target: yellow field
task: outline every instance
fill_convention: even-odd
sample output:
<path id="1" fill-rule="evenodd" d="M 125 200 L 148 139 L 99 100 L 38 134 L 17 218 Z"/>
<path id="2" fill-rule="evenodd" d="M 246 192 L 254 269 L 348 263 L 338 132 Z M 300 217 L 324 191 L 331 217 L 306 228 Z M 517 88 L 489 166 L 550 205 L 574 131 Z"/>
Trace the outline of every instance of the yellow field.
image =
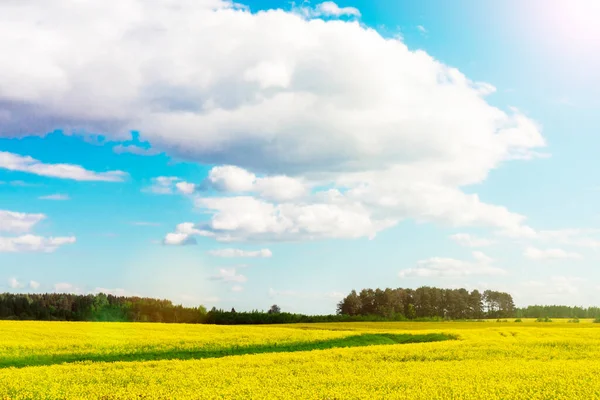
<path id="1" fill-rule="evenodd" d="M 31 399 L 91 398 L 114 399 L 138 398 L 157 399 L 230 399 L 271 399 L 434 399 L 438 398 L 469 399 L 589 399 L 600 398 L 600 325 L 588 321 L 572 324 L 555 321 L 551 323 L 536 323 L 531 321 L 500 323 L 494 322 L 481 323 L 450 322 L 438 323 L 344 323 L 279 326 L 253 326 L 221 327 L 201 325 L 0 322 L 0 359 L 36 362 L 54 352 L 62 354 L 86 354 L 97 352 L 114 355 L 141 354 L 159 350 L 156 354 L 167 354 L 180 347 L 187 351 L 210 346 L 218 348 L 269 343 L 273 346 L 289 343 L 328 340 L 372 332 L 405 333 L 446 333 L 456 335 L 460 339 L 440 342 L 384 345 L 284 353 L 253 354 L 194 360 L 166 359 L 155 361 L 65 363 L 41 366 L 7 367 L 0 369 L 0 398 Z"/>

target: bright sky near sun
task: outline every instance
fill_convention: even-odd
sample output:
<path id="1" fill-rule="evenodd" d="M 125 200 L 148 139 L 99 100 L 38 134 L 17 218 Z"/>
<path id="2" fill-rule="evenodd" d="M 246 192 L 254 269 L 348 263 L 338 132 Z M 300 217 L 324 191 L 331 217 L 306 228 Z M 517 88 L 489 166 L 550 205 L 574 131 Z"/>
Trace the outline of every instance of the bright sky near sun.
<path id="1" fill-rule="evenodd" d="M 100 292 L 168 298 L 177 303 L 244 309 L 266 309 L 275 302 L 285 311 L 333 314 L 337 301 L 352 289 L 431 286 L 503 290 L 512 293 L 518 305 L 552 303 L 598 305 L 600 246 L 600 137 L 598 133 L 600 106 L 600 2 L 593 0 L 547 0 L 489 2 L 470 0 L 305 2 L 251 1 L 241 4 L 218 0 L 122 0 L 117 2 L 28 0 L 0 3 L 0 292 Z"/>

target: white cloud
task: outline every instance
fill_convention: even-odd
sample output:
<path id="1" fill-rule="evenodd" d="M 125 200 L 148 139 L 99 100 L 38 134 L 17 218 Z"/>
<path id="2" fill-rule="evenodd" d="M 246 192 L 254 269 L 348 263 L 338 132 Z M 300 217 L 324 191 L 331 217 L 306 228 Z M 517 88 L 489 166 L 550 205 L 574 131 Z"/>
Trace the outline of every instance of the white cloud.
<path id="1" fill-rule="evenodd" d="M 160 176 L 158 177 L 152 178 L 152 184 L 142 189 L 142 191 L 162 195 L 169 195 L 177 193 L 188 195 L 194 193 L 198 189 L 197 185 L 182 180 L 181 178 L 172 176 Z"/>
<path id="2" fill-rule="evenodd" d="M 185 195 L 193 194 L 197 189 L 196 185 L 185 181 L 178 177 L 168 176 L 160 176 L 152 179 L 152 184 L 149 186 L 143 189 L 143 191 L 161 195 L 168 195 L 176 193 L 187 194 Z"/>
<path id="3" fill-rule="evenodd" d="M 221 241 L 237 241 L 256 240 L 279 241 L 308 240 L 328 238 L 346 238 L 373 237 L 381 230 L 393 225 L 393 221 L 386 220 L 376 221 L 371 220 L 369 213 L 361 204 L 335 204 L 331 203 L 297 204 L 288 203 L 280 204 L 275 204 L 245 196 L 238 197 L 204 198 L 196 198 L 196 206 L 213 213 L 211 220 L 207 223 L 200 226 L 203 231 Z"/>
<path id="4" fill-rule="evenodd" d="M 208 232 L 197 229 L 193 223 L 187 222 L 185 223 L 177 224 L 175 232 L 167 234 L 163 240 L 163 244 L 168 245 L 193 245 L 198 244 L 194 236 L 213 236 L 212 232 Z"/>
<path id="5" fill-rule="evenodd" d="M 234 285 L 233 287 L 232 285 L 231 291 L 236 292 L 240 292 L 244 290 L 243 286 L 239 285 Z"/>
<path id="6" fill-rule="evenodd" d="M 41 252 L 50 253 L 55 251 L 61 246 L 76 243 L 76 237 L 44 237 L 28 234 L 15 237 L 0 237 L 0 253 L 7 252 Z"/>
<path id="7" fill-rule="evenodd" d="M 15 289 L 23 288 L 25 286 L 15 278 L 10 278 L 8 281 L 10 288 Z"/>
<path id="8" fill-rule="evenodd" d="M 32 280 L 29 283 L 29 288 L 33 290 L 37 290 L 41 286 L 39 282 Z"/>
<path id="9" fill-rule="evenodd" d="M 181 181 L 181 179 L 177 177 L 160 176 L 152 179 L 152 184 L 142 190 L 151 193 L 164 195 L 167 194 L 173 194 L 175 186 L 177 182 Z"/>
<path id="10" fill-rule="evenodd" d="M 45 237 L 28 234 L 17 236 L 0 236 L 0 253 L 7 252 L 53 252 L 59 247 L 63 245 L 75 243 L 76 237 Z M 34 214 L 15 212 L 4 210 L 0 210 L 0 232 L 7 232 L 11 234 L 20 234 L 29 232 L 35 225 L 47 217 L 43 214 Z"/>
<path id="11" fill-rule="evenodd" d="M 242 168 L 233 166 L 217 166 L 212 168 L 204 184 L 204 187 L 210 187 L 218 191 L 232 193 L 255 193 L 260 197 L 265 199 L 279 201 L 288 201 L 300 198 L 307 194 L 308 190 L 306 184 L 299 179 L 283 175 L 260 177 Z"/>
<path id="12" fill-rule="evenodd" d="M 417 25 L 417 27 L 416 27 L 418 31 L 422 34 L 426 34 L 427 33 L 427 29 L 422 25 Z"/>
<path id="13" fill-rule="evenodd" d="M 13 180 L 8 182 L 4 181 L 0 181 L 0 185 L 2 185 L 6 184 L 11 186 L 20 187 L 31 187 L 42 186 L 42 185 L 34 183 L 22 181 L 23 180 Z"/>
<path id="14" fill-rule="evenodd" d="M 266 199 L 278 201 L 288 201 L 300 198 L 307 194 L 307 188 L 305 184 L 298 179 L 281 175 L 279 176 L 271 176 L 257 179 L 253 187 L 253 190 L 258 193 L 259 196 Z"/>
<path id="15" fill-rule="evenodd" d="M 224 249 L 220 249 L 212 250 L 208 252 L 211 256 L 230 258 L 238 257 L 253 258 L 268 258 L 272 257 L 272 252 L 268 249 L 264 249 L 253 251 L 247 251 L 239 249 L 228 248 Z"/>
<path id="16" fill-rule="evenodd" d="M 33 0 L 25 2 L 0 2 L 0 36 L 21 38 L 0 44 L 0 51 L 13 62 L 0 64 L 0 137 L 42 134 L 60 127 L 68 131 L 107 132 L 110 138 L 128 138 L 131 131 L 140 131 L 140 139 L 176 158 L 228 168 L 214 171 L 214 188 L 231 193 L 251 193 L 261 199 L 234 201 L 257 208 L 269 222 L 263 223 L 243 211 L 229 209 L 228 199 L 220 198 L 202 207 L 215 213 L 208 226 L 218 239 L 276 238 L 281 231 L 286 239 L 370 236 L 406 218 L 458 226 L 484 226 L 511 233 L 524 231 L 524 217 L 501 206 L 483 203 L 477 195 L 463 193 L 462 187 L 484 181 L 491 170 L 510 160 L 534 158 L 545 142 L 536 123 L 515 110 L 506 112 L 489 104 L 485 98 L 494 86 L 470 80 L 458 70 L 441 63 L 423 51 L 411 51 L 401 40 L 385 38 L 358 22 L 318 20 L 315 16 L 359 15 L 358 10 L 326 1 L 307 14 L 274 10 L 256 13 L 216 0 L 184 1 L 177 8 L 160 1 L 126 0 L 115 5 L 58 0 L 53 2 Z M 306 189 L 320 185 L 339 189 L 340 195 L 327 201 L 318 200 Z M 63 9 L 75 10 L 79 18 L 67 18 Z M 174 182 L 158 190 L 172 194 Z M 78 54 L 78 63 L 71 63 L 71 54 Z"/>
<path id="17" fill-rule="evenodd" d="M 400 278 L 411 277 L 461 277 L 479 275 L 503 275 L 507 272 L 502 269 L 492 266 L 493 260 L 482 252 L 472 252 L 474 261 L 466 261 L 448 258 L 435 257 L 425 260 L 419 261 L 416 267 L 403 270 L 399 273 Z"/>
<path id="18" fill-rule="evenodd" d="M 581 254 L 576 253 L 572 252 L 568 252 L 562 249 L 554 248 L 556 249 L 540 249 L 533 247 L 528 247 L 524 252 L 524 256 L 529 259 L 534 260 L 542 261 L 543 260 L 558 260 L 563 259 L 578 260 L 583 258 Z"/>
<path id="19" fill-rule="evenodd" d="M 63 201 L 70 200 L 70 197 L 66 194 L 51 194 L 53 195 L 40 196 L 39 199 L 44 200 Z"/>
<path id="20" fill-rule="evenodd" d="M 525 220 L 524 216 L 511 212 L 506 207 L 482 203 L 477 194 L 466 194 L 456 188 L 443 184 L 427 182 L 428 178 L 419 176 L 422 172 L 409 173 L 400 167 L 376 174 L 368 173 L 349 174 L 341 178 L 339 182 L 340 186 L 353 187 L 344 194 L 348 198 L 366 205 L 374 214 L 397 219 L 411 218 L 421 221 L 433 222 L 454 227 L 491 227 L 500 230 L 513 231 L 521 229 Z M 344 197 L 338 194 L 339 199 Z M 424 165 L 423 169 L 429 168 Z"/>
<path id="21" fill-rule="evenodd" d="M 196 185 L 188 182 L 182 181 L 184 182 L 179 182 L 175 185 L 177 189 L 180 193 L 190 195 L 188 194 L 193 194 L 196 190 Z"/>
<path id="22" fill-rule="evenodd" d="M 314 16 L 323 16 L 332 17 L 349 16 L 360 17 L 361 15 L 360 11 L 356 8 L 352 7 L 340 7 L 334 2 L 330 1 L 326 1 L 317 5 L 313 13 Z"/>
<path id="23" fill-rule="evenodd" d="M 493 240 L 483 238 L 479 238 L 469 234 L 462 233 L 458 233 L 450 236 L 451 239 L 460 245 L 466 247 L 486 247 L 495 244 Z"/>
<path id="24" fill-rule="evenodd" d="M 229 192 L 248 192 L 252 190 L 256 179 L 256 176 L 242 168 L 229 165 L 213 167 L 210 171 L 207 180 L 210 186 L 220 191 Z"/>
<path id="25" fill-rule="evenodd" d="M 432 158 L 447 165 L 462 159 L 461 164 L 478 163 L 478 170 L 491 168 L 513 151 L 545 144 L 532 122 L 518 114 L 509 115 L 487 104 L 473 85 L 460 71 L 442 64 L 422 51 L 410 51 L 402 42 L 385 38 L 356 22 L 316 21 L 277 9 L 254 14 L 217 1 L 184 2 L 177 9 L 162 2 L 127 0 L 121 7 L 97 6 L 65 0 L 55 2 L 35 1 L 3 3 L 0 13 L 3 17 L 3 37 L 19 33 L 22 44 L 4 43 L 3 52 L 15 62 L 2 64 L 0 85 L 3 105 L 1 136 L 20 136 L 32 133 L 43 134 L 59 126 L 123 134 L 135 129 L 156 148 L 166 149 L 185 158 L 218 164 L 226 163 L 272 171 L 319 169 L 333 170 L 404 163 Z M 246 73 L 261 65 L 277 66 L 289 76 L 288 85 L 266 85 L 247 80 Z M 351 8 L 340 8 L 330 1 L 317 7 L 330 14 L 348 13 Z M 67 19 L 62 11 L 67 7 L 76 7 L 79 19 Z M 25 119 L 31 107 L 38 108 L 37 119 Z M 77 51 L 79 63 L 66 62 Z M 110 23 L 111 31 L 100 28 Z M 236 47 L 224 46 L 235 41 Z M 108 57 L 104 49 L 112 49 Z"/>
<path id="26" fill-rule="evenodd" d="M 127 176 L 126 172 L 120 171 L 96 172 L 87 170 L 80 166 L 71 164 L 45 164 L 31 157 L 0 151 L 0 168 L 6 169 L 10 171 L 16 171 L 29 173 L 41 176 L 82 181 L 122 182 Z"/>
<path id="27" fill-rule="evenodd" d="M 0 210 L 0 232 L 19 233 L 29 232 L 35 225 L 47 217 L 43 214 L 35 214 L 15 212 L 4 210 Z"/>
<path id="28" fill-rule="evenodd" d="M 203 231 L 211 232 L 214 237 L 222 241 L 267 240 L 308 240 L 330 238 L 346 238 L 373 237 L 380 231 L 395 225 L 402 219 L 411 217 L 420 221 L 436 222 L 452 226 L 489 226 L 509 230 L 522 229 L 524 217 L 510 212 L 504 207 L 481 203 L 477 195 L 466 195 L 458 190 L 429 185 L 395 187 L 391 177 L 382 176 L 374 177 L 371 184 L 360 184 L 357 177 L 347 176 L 339 184 L 346 186 L 356 183 L 355 187 L 343 193 L 336 189 L 317 191 L 300 201 L 276 203 L 249 196 L 217 197 L 196 197 L 195 205 L 203 211 L 211 213 L 210 221 L 199 226 Z"/>
<path id="29" fill-rule="evenodd" d="M 178 232 L 168 233 L 163 240 L 163 244 L 168 245 L 182 246 L 189 245 L 196 245 L 197 243 L 195 238 L 189 234 Z"/>
<path id="30" fill-rule="evenodd" d="M 217 274 L 210 277 L 211 280 L 214 280 L 228 282 L 233 282 L 242 283 L 247 281 L 247 279 L 244 275 L 238 274 L 235 268 L 221 268 Z"/>

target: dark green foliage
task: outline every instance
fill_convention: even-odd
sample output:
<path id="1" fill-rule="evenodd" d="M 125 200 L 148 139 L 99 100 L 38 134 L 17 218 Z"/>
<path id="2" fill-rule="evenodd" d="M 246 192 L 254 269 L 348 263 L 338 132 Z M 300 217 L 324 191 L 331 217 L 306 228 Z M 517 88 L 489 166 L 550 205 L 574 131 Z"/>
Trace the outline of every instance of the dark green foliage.
<path id="1" fill-rule="evenodd" d="M 483 294 L 476 290 L 469 292 L 465 289 L 443 289 L 432 287 L 421 287 L 415 290 L 402 288 L 392 289 L 362 289 L 359 294 L 354 290 L 338 304 L 337 313 L 341 315 L 356 316 L 374 315 L 391 320 L 431 318 L 438 318 L 446 320 L 459 320 L 489 318 L 505 318 L 514 316 L 515 308 L 511 294 L 487 290 Z"/>
<path id="2" fill-rule="evenodd" d="M 522 318 L 542 318 L 546 317 L 551 318 L 600 318 L 600 307 L 589 307 L 589 308 L 553 305 L 549 306 L 535 305 L 522 308 L 517 310 L 517 315 Z"/>
<path id="3" fill-rule="evenodd" d="M 204 307 L 190 308 L 172 304 L 171 301 L 136 297 L 120 297 L 101 293 L 96 295 L 50 294 L 15 294 L 5 293 L 0 295 L 0 319 L 80 321 L 114 321 L 184 323 L 203 323 L 207 311 Z"/>
<path id="4" fill-rule="evenodd" d="M 522 322 L 522 319 L 521 318 L 518 318 L 513 322 L 520 323 Z"/>
<path id="5" fill-rule="evenodd" d="M 537 318 L 536 321 L 537 322 L 549 323 L 553 321 L 551 319 L 547 317 L 543 318 L 539 317 L 541 318 Z"/>
<path id="6" fill-rule="evenodd" d="M 268 312 L 268 314 L 280 314 L 281 312 L 281 310 L 279 306 L 275 304 L 273 305 L 272 305 Z"/>
<path id="7" fill-rule="evenodd" d="M 354 316 L 344 315 L 319 315 L 313 316 L 281 312 L 277 313 L 257 311 L 245 312 L 238 312 L 234 313 L 214 308 L 207 313 L 204 323 L 210 324 L 225 325 L 265 324 L 313 323 L 336 322 L 365 322 L 388 321 L 393 320 L 402 321 L 407 319 L 399 315 L 394 319 L 387 318 L 375 315 L 363 316 L 358 315 Z"/>
<path id="8" fill-rule="evenodd" d="M 0 360 L 0 368 L 51 365 L 72 362 L 92 361 L 97 362 L 170 360 L 175 359 L 183 360 L 194 359 L 215 358 L 236 355 L 283 352 L 290 352 L 320 350 L 335 348 L 356 347 L 375 345 L 386 345 L 416 343 L 432 342 L 450 340 L 456 340 L 457 336 L 441 333 L 432 334 L 364 334 L 335 339 L 311 342 L 302 342 L 283 344 L 274 344 L 226 347 L 208 347 L 184 350 L 174 349 L 163 351 L 159 349 L 130 352 L 130 349 L 124 348 L 124 352 L 104 354 L 95 352 L 91 352 L 87 354 L 72 354 L 66 353 L 39 355 L 17 356 Z"/>

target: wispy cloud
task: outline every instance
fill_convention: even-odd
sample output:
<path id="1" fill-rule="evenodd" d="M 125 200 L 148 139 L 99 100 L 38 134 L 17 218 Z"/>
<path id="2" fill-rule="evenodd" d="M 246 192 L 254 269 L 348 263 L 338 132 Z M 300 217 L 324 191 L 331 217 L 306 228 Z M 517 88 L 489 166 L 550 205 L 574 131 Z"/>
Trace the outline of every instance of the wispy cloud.
<path id="1" fill-rule="evenodd" d="M 15 237 L 0 237 L 0 253 L 13 253 L 36 252 L 50 253 L 55 251 L 63 245 L 72 244 L 76 242 L 76 238 L 72 236 L 70 237 L 45 237 L 28 234 Z"/>
<path id="2" fill-rule="evenodd" d="M 507 272 L 502 269 L 492 266 L 493 260 L 482 252 L 477 251 L 472 253 L 474 261 L 466 261 L 449 258 L 436 257 L 425 260 L 419 261 L 416 267 L 403 270 L 399 273 L 399 277 L 403 278 L 410 277 L 426 277 L 431 278 L 438 277 L 459 277 L 479 275 L 502 275 Z"/>
<path id="3" fill-rule="evenodd" d="M 231 282 L 242 283 L 247 281 L 247 279 L 244 275 L 238 274 L 235 268 L 220 268 L 218 273 L 214 275 L 209 278 L 211 280 L 227 282 Z"/>
<path id="4" fill-rule="evenodd" d="M 149 193 L 165 195 L 174 193 L 175 184 L 182 179 L 172 176 L 160 176 L 152 179 L 152 184 L 142 190 L 145 192 L 149 192 Z"/>
<path id="5" fill-rule="evenodd" d="M 19 233 L 29 232 L 34 226 L 46 218 L 46 214 L 36 213 L 37 214 L 16 212 L 5 210 L 0 210 L 0 232 Z"/>
<path id="6" fill-rule="evenodd" d="M 272 252 L 268 249 L 264 249 L 253 251 L 247 251 L 239 249 L 228 248 L 226 249 L 220 249 L 212 250 L 208 252 L 210 255 L 218 257 L 231 258 L 237 257 L 250 258 L 268 258 L 272 257 Z"/>
<path id="7" fill-rule="evenodd" d="M 33 290 L 36 290 L 41 286 L 39 282 L 32 280 L 27 284 L 24 283 L 18 280 L 17 278 L 13 277 L 8 280 L 8 284 L 10 288 L 15 289 L 21 289 L 26 287 Z"/>
<path id="8" fill-rule="evenodd" d="M 16 187 L 36 187 L 43 186 L 42 184 L 27 182 L 20 180 L 14 180 L 10 181 L 0 181 L 0 185 L 8 185 Z"/>
<path id="9" fill-rule="evenodd" d="M 335 2 L 331 1 L 326 1 L 319 4 L 314 8 L 306 7 L 301 7 L 294 9 L 305 17 L 323 17 L 338 18 L 344 16 L 356 17 L 360 17 L 361 15 L 360 11 L 354 7 L 339 7 Z"/>
<path id="10" fill-rule="evenodd" d="M 13 277 L 8 280 L 8 284 L 10 288 L 15 289 L 23 288 L 25 286 L 15 278 Z"/>
<path id="11" fill-rule="evenodd" d="M 51 194 L 53 195 L 40 196 L 39 199 L 42 200 L 62 201 L 70 200 L 70 199 L 69 195 L 65 194 Z"/>
<path id="12" fill-rule="evenodd" d="M 79 181 L 94 181 L 117 182 L 123 181 L 129 175 L 122 171 L 94 172 L 77 165 L 69 164 L 47 164 L 30 157 L 7 152 L 0 152 L 0 168 L 6 169 L 12 171 L 24 172 L 47 177 L 76 180 Z"/>

